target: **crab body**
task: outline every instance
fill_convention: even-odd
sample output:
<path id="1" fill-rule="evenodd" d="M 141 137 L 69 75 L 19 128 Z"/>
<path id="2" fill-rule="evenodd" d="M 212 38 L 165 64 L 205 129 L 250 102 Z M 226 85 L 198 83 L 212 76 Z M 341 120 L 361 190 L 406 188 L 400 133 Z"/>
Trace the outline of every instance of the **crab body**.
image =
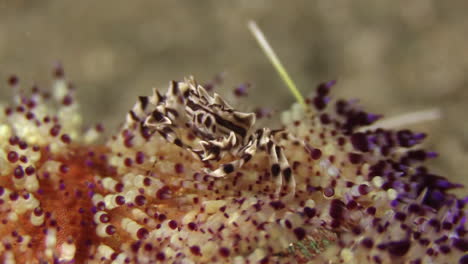
<path id="1" fill-rule="evenodd" d="M 251 159 L 257 151 L 265 151 L 269 158 L 271 174 L 275 180 L 277 186 L 276 195 L 280 193 L 284 178 L 288 184 L 290 195 L 294 194 L 295 183 L 290 166 L 283 152 L 283 148 L 277 144 L 275 134 L 285 131 L 277 130 L 273 131 L 267 128 L 254 129 L 255 121 L 255 114 L 237 111 L 216 93 L 212 97 L 202 86 L 197 84 L 193 78 L 189 78 L 182 82 L 172 81 L 165 95 L 161 95 L 157 89 L 153 89 L 153 95 L 149 97 L 141 96 L 133 108 L 128 114 L 127 123 L 138 122 L 142 128 L 149 129 L 158 133 L 168 141 L 188 150 L 201 160 L 205 162 L 220 161 L 228 152 L 235 157 L 233 161 L 219 165 L 216 169 L 212 170 L 205 168 L 206 173 L 215 177 L 222 177 L 240 168 Z M 200 139 L 199 146 L 194 147 L 185 143 L 177 133 L 177 128 L 183 126 L 191 128 L 194 134 Z"/>

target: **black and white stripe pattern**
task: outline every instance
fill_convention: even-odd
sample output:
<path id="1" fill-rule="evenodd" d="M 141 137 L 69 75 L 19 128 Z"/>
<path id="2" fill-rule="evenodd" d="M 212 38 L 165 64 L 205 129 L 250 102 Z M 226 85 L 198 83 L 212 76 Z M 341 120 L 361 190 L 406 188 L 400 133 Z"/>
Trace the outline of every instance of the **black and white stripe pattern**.
<path id="1" fill-rule="evenodd" d="M 161 95 L 155 88 L 151 97 L 139 97 L 139 99 L 127 116 L 127 128 L 137 123 L 142 128 L 146 128 L 158 133 L 168 141 L 190 151 L 204 162 L 218 161 L 228 153 L 238 158 L 231 162 L 223 164 L 213 170 L 205 169 L 206 173 L 214 177 L 222 177 L 239 169 L 253 157 L 257 151 L 264 151 L 268 154 L 271 174 L 277 185 L 276 195 L 280 194 L 284 179 L 288 186 L 289 195 L 294 195 L 295 183 L 291 168 L 282 148 L 275 143 L 275 134 L 279 131 L 273 131 L 267 128 L 254 130 L 255 114 L 237 111 L 216 93 L 212 96 L 200 85 L 195 82 L 193 78 L 189 78 L 182 82 L 172 81 L 165 95 Z M 200 139 L 200 148 L 195 148 L 183 142 L 176 132 L 178 127 L 188 126 Z"/>

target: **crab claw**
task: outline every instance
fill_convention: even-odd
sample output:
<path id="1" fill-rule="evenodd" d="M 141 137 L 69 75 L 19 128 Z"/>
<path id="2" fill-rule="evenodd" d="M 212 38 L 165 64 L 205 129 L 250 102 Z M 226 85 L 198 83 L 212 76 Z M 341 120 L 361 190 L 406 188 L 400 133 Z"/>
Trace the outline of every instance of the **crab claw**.
<path id="1" fill-rule="evenodd" d="M 211 142 L 205 141 L 201 141 L 200 143 L 203 149 L 203 155 L 202 153 L 203 158 L 202 161 L 206 161 L 218 159 L 220 157 L 220 153 L 221 151 L 220 147 L 216 145 Z"/>

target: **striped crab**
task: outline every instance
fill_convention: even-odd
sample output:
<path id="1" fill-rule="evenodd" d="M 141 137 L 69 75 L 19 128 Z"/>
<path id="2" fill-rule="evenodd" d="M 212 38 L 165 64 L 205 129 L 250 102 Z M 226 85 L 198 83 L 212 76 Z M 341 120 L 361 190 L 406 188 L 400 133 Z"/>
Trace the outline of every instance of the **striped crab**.
<path id="1" fill-rule="evenodd" d="M 191 77 L 182 82 L 171 81 L 167 93 L 163 95 L 155 88 L 152 96 L 141 96 L 127 116 L 127 122 L 139 122 L 141 127 L 158 133 L 169 142 L 188 150 L 203 162 L 220 161 L 228 152 L 236 158 L 232 161 L 221 165 L 213 170 L 205 168 L 204 172 L 214 177 L 223 177 L 237 170 L 250 160 L 257 151 L 263 151 L 268 154 L 270 165 L 270 172 L 276 182 L 276 195 L 280 195 L 283 184 L 283 179 L 287 183 L 290 195 L 294 195 L 295 187 L 295 181 L 292 175 L 292 170 L 281 146 L 277 144 L 277 137 L 287 138 L 291 136 L 282 130 L 273 130 L 266 128 L 254 129 L 256 118 L 255 113 L 237 111 L 216 93 L 212 96 Z M 177 127 L 188 126 L 200 140 L 199 146 L 193 147 L 185 143 L 177 134 Z"/>

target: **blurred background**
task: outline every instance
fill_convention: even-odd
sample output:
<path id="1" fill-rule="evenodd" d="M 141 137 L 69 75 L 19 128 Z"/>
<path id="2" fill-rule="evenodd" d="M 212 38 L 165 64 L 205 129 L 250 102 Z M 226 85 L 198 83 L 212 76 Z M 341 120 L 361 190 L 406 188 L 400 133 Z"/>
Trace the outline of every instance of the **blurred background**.
<path id="1" fill-rule="evenodd" d="M 150 94 L 152 86 L 165 89 L 169 80 L 194 75 L 201 82 L 207 82 L 217 74 L 225 72 L 223 95 L 232 97 L 232 88 L 239 84 L 250 82 L 249 97 L 239 108 L 252 110 L 249 104 L 270 108 L 278 112 L 287 108 L 294 100 L 246 28 L 246 22 L 250 19 L 256 20 L 304 95 L 309 94 L 318 82 L 334 79 L 339 80 L 333 91 L 334 96 L 359 99 L 368 111 L 392 116 L 434 107 L 440 108 L 444 116 L 439 120 L 416 125 L 411 128 L 430 133 L 427 147 L 438 151 L 442 156 L 430 164 L 435 172 L 466 183 L 468 164 L 468 125 L 465 115 L 468 110 L 468 2 L 425 0 L 402 1 L 345 0 L 289 1 L 245 0 L 231 1 L 164 1 L 92 0 L 70 1 L 56 0 L 48 1 L 0 0 L 0 80 L 6 80 L 11 73 L 18 74 L 26 87 L 36 83 L 46 87 L 51 81 L 50 73 L 54 64 L 59 61 L 64 65 L 67 77 L 79 88 L 77 92 L 87 123 L 103 122 L 108 131 L 116 127 L 134 103 L 137 96 Z M 9 92 L 4 81 L 0 85 L 1 101 L 6 101 Z M 458 192 L 466 195 L 466 188 Z"/>

